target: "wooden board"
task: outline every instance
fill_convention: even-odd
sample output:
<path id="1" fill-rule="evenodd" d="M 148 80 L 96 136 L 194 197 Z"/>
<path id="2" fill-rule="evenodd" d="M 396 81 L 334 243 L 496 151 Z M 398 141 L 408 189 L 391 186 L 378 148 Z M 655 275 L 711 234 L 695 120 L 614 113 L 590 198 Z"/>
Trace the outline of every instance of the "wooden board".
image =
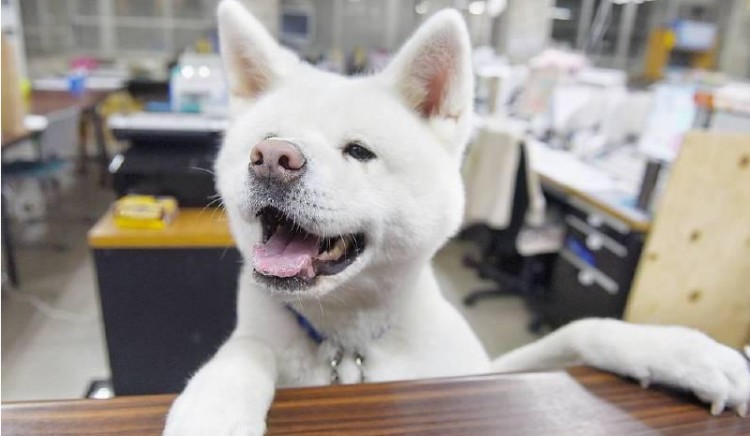
<path id="1" fill-rule="evenodd" d="M 632 322 L 684 325 L 700 329 L 727 345 L 737 347 L 747 344 L 750 339 L 750 135 L 692 132 L 686 137 L 663 195 L 637 271 L 624 318 Z"/>
<path id="2" fill-rule="evenodd" d="M 459 378 L 286 389 L 278 389 L 268 416 L 268 435 L 464 435 L 693 435 L 698 434 L 737 435 L 750 433 L 750 419 L 739 418 L 734 412 L 725 411 L 720 417 L 712 417 L 692 396 L 642 388 L 638 384 L 589 368 L 574 368 L 566 372 L 493 375 Z M 174 395 L 120 397 L 109 400 L 84 400 L 7 404 L 2 407 L 2 435 L 161 435 L 166 414 Z"/>
<path id="3" fill-rule="evenodd" d="M 5 137 L 9 138 L 23 135 L 25 131 L 24 124 L 24 118 L 26 114 L 26 107 L 21 88 L 20 61 L 18 54 L 16 41 L 14 36 L 3 34 L 1 42 L 2 47 L 1 54 L 1 64 L 2 68 L 1 81 L 2 106 L 1 125 L 3 138 L 3 142 L 6 142 Z"/>
<path id="4" fill-rule="evenodd" d="M 233 238 L 230 232 L 228 220 L 223 210 L 214 208 L 181 208 L 178 216 L 173 223 L 161 230 L 137 229 L 121 229 L 115 225 L 111 210 L 106 213 L 88 233 L 89 247 L 94 248 L 166 248 L 189 247 L 229 247 L 234 246 Z"/>

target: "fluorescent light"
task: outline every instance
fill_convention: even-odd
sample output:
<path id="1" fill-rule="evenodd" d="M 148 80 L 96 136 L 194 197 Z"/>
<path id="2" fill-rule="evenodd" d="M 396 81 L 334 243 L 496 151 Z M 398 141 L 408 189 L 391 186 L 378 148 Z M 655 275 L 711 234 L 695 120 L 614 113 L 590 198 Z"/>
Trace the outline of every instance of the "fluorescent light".
<path id="1" fill-rule="evenodd" d="M 188 78 L 188 79 L 193 77 L 195 73 L 195 71 L 194 67 L 190 65 L 185 65 L 187 66 L 183 66 L 181 70 L 181 75 L 182 73 L 183 77 Z"/>
<path id="2" fill-rule="evenodd" d="M 486 9 L 486 2 L 484 1 L 472 1 L 469 5 L 468 9 L 470 14 L 475 15 L 480 15 L 484 13 Z"/>

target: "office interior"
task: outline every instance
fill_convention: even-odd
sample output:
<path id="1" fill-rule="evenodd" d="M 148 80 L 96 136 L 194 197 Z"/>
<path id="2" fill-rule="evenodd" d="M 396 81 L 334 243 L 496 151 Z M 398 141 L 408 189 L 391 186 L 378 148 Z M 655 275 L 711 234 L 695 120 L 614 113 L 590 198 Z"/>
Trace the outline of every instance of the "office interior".
<path id="1" fill-rule="evenodd" d="M 567 322 L 586 317 L 615 317 L 628 321 L 693 326 L 737 350 L 750 343 L 750 47 L 750 2 L 743 0 L 241 0 L 281 43 L 318 68 L 349 76 L 378 72 L 420 23 L 441 8 L 456 8 L 465 19 L 471 35 L 475 81 L 474 124 L 462 167 L 467 198 L 463 229 L 440 250 L 433 262 L 443 293 L 462 313 L 492 356 L 529 343 Z M 232 330 L 239 257 L 214 188 L 213 160 L 228 122 L 228 98 L 217 37 L 214 0 L 2 0 L 2 398 L 3 402 L 179 392 L 187 379 Z M 168 210 L 172 220 L 139 220 L 126 214 L 129 206 Z"/>

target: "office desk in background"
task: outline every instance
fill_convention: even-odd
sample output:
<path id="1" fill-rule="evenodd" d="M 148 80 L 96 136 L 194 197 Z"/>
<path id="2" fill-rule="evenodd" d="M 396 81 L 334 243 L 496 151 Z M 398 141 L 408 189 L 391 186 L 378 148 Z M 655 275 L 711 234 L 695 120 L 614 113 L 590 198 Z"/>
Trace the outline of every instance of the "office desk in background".
<path id="1" fill-rule="evenodd" d="M 29 109 L 29 113 L 45 116 L 53 112 L 76 107 L 81 113 L 81 130 L 79 148 L 79 169 L 84 168 L 82 161 L 85 157 L 85 145 L 87 122 L 93 127 L 97 151 L 97 158 L 100 165 L 100 183 L 105 183 L 107 179 L 107 168 L 109 161 L 109 156 L 106 146 L 106 141 L 104 131 L 104 122 L 99 111 L 99 105 L 112 93 L 119 89 L 109 90 L 86 90 L 79 96 L 75 96 L 67 91 L 32 90 Z"/>
<path id="2" fill-rule="evenodd" d="M 567 371 L 483 376 L 398 382 L 285 389 L 278 390 L 268 416 L 268 434 L 382 435 L 389 434 L 480 435 L 639 434 L 708 434 L 737 435 L 750 433 L 750 419 L 739 418 L 732 412 L 724 412 L 720 417 L 712 417 L 705 406 L 697 403 L 691 396 L 640 388 L 638 384 L 592 369 L 577 367 Z M 98 435 L 161 435 L 166 414 L 175 396 L 124 397 L 107 400 L 83 400 L 6 404 L 2 408 L 2 433 L 7 436 L 53 434 Z"/>
<path id="3" fill-rule="evenodd" d="M 549 149 L 542 143 L 531 143 L 532 167 L 539 174 L 544 190 L 548 197 L 564 206 L 565 237 L 563 247 L 553 267 L 548 296 L 543 309 L 543 318 L 554 326 L 562 325 L 574 320 L 587 317 L 609 317 L 622 318 L 646 235 L 651 225 L 651 216 L 631 206 L 637 194 L 638 187 L 635 179 L 621 180 L 607 170 L 596 167 L 579 159 L 569 152 Z"/>
<path id="4" fill-rule="evenodd" d="M 29 100 L 28 114 L 45 117 L 55 112 L 74 108 L 82 112 L 83 116 L 89 116 L 94 124 L 97 131 L 103 127 L 102 121 L 96 112 L 98 105 L 104 101 L 114 91 L 86 91 L 78 97 L 72 95 L 66 91 L 48 91 L 32 90 Z M 2 133 L 2 149 L 5 150 L 20 144 L 21 142 L 32 139 L 37 134 L 43 132 L 30 129 L 11 134 Z M 96 134 L 97 146 L 101 151 L 104 146 L 104 138 L 102 133 L 101 139 L 99 143 L 99 133 Z"/>
<path id="5" fill-rule="evenodd" d="M 2 246 L 3 258 L 5 263 L 9 281 L 12 286 L 17 287 L 19 283 L 18 271 L 15 256 L 15 249 L 13 239 L 10 230 L 10 221 L 8 215 L 5 196 L 2 194 L 0 208 L 0 224 L 2 228 Z M 12 134 L 3 132 L 1 146 L 3 152 L 21 144 L 26 141 L 34 139 L 42 132 L 24 129 L 24 130 L 13 133 Z"/>
<path id="6" fill-rule="evenodd" d="M 543 184 L 547 189 L 578 200 L 606 214 L 609 218 L 617 220 L 635 231 L 646 233 L 649 228 L 651 221 L 650 215 L 643 211 L 639 210 L 633 206 L 640 187 L 640 174 L 633 174 L 629 180 L 619 180 L 618 177 L 605 169 L 599 168 L 578 158 L 570 152 L 550 149 L 540 142 L 530 143 L 532 158 L 532 167 L 539 175 Z"/>
<path id="7" fill-rule="evenodd" d="M 118 395 L 153 394 L 179 392 L 192 374 L 211 357 L 233 330 L 236 318 L 236 294 L 241 258 L 233 242 L 224 213 L 218 209 L 181 209 L 173 224 L 161 230 L 121 229 L 115 226 L 111 212 L 105 214 L 88 234 L 89 247 L 93 250 L 114 392 Z"/>
<path id="8" fill-rule="evenodd" d="M 5 132 L 2 133 L 2 144 L 1 146 L 3 151 L 7 149 L 15 146 L 19 144 L 24 141 L 31 140 L 37 132 L 29 130 L 23 130 L 18 132 L 10 134 Z"/>
<path id="9" fill-rule="evenodd" d="M 28 113 L 34 115 L 47 116 L 55 112 L 75 108 L 81 112 L 79 150 L 79 168 L 84 168 L 83 163 L 85 156 L 85 143 L 86 121 L 90 122 L 94 129 L 97 148 L 97 156 L 100 166 L 100 182 L 105 183 L 107 176 L 107 168 L 109 160 L 105 139 L 103 121 L 98 111 L 98 107 L 114 90 L 88 90 L 78 97 L 74 96 L 67 91 L 50 91 L 32 90 L 29 102 Z M 13 242 L 5 202 L 4 196 L 2 202 L 3 253 L 6 263 L 9 280 L 13 286 L 18 286 L 19 282 Z M 2 151 L 18 146 L 28 140 L 38 139 L 44 130 L 26 130 L 11 134 L 2 134 Z M 37 158 L 43 158 L 41 147 L 37 142 Z"/>

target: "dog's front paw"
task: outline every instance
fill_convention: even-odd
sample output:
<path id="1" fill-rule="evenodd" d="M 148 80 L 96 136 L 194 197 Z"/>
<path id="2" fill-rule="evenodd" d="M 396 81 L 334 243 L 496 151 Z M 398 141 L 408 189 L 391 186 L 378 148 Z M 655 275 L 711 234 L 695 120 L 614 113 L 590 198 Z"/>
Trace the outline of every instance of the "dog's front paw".
<path id="1" fill-rule="evenodd" d="M 262 436 L 265 432 L 265 413 L 259 413 L 249 404 L 242 402 L 235 402 L 231 399 L 208 392 L 201 393 L 195 390 L 188 390 L 175 400 L 168 415 L 165 429 L 163 435 L 168 436 Z"/>
<path id="2" fill-rule="evenodd" d="M 623 370 L 626 374 L 639 380 L 645 388 L 651 383 L 665 384 L 692 391 L 698 398 L 711 405 L 711 414 L 718 415 L 726 408 L 737 410 L 738 415 L 746 417 L 750 398 L 750 372 L 747 361 L 739 352 L 715 341 L 703 333 L 694 330 L 678 327 L 656 328 L 641 342 L 642 348 L 636 352 L 637 357 L 629 362 L 633 366 Z"/>

